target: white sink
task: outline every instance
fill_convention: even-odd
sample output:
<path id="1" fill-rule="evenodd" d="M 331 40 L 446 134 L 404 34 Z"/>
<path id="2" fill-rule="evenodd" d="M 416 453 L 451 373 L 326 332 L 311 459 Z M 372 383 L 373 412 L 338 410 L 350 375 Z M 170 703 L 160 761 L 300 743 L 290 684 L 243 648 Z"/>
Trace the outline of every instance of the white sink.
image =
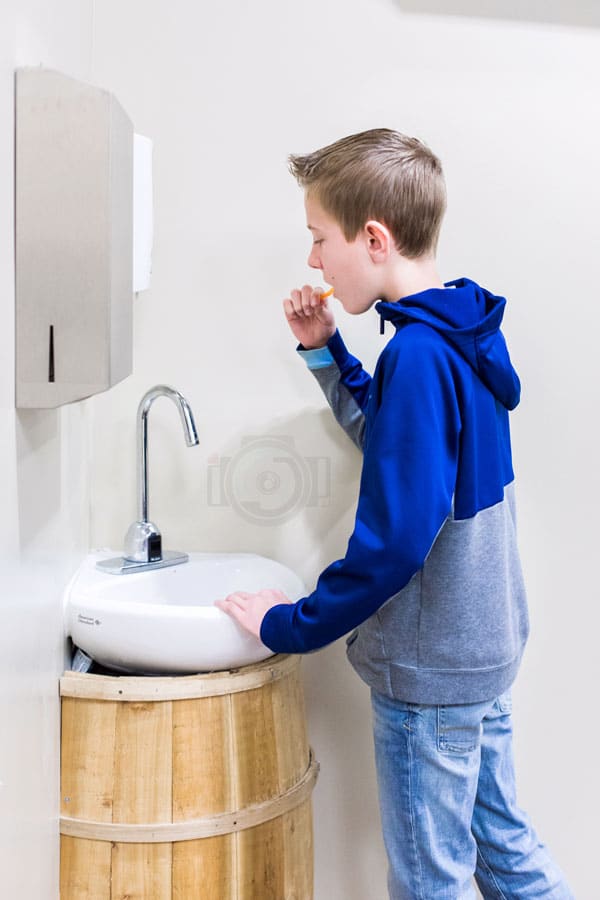
<path id="1" fill-rule="evenodd" d="M 306 593 L 303 583 L 293 571 L 270 559 L 250 553 L 191 553 L 187 563 L 166 568 L 121 575 L 107 574 L 96 569 L 96 561 L 118 555 L 113 551 L 98 551 L 88 555 L 65 591 L 65 616 L 66 632 L 74 643 L 100 664 L 120 672 L 147 674 L 188 674 L 234 668 L 260 661 L 271 655 L 272 651 L 242 628 L 225 613 L 214 606 L 214 601 L 238 590 L 252 592 L 265 588 L 277 588 L 294 602 Z"/>

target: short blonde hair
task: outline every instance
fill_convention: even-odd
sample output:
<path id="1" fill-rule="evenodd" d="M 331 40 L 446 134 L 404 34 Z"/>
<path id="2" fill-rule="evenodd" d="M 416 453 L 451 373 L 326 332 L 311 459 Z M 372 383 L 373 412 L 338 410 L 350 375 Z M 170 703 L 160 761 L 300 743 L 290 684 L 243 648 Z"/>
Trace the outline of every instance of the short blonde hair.
<path id="1" fill-rule="evenodd" d="M 368 220 L 375 219 L 386 225 L 392 234 L 398 251 L 408 258 L 415 258 L 429 252 L 435 253 L 446 204 L 446 191 L 441 162 L 421 140 L 385 128 L 378 128 L 351 135 L 306 155 L 289 155 L 289 169 L 301 186 L 316 198 L 325 211 L 338 222 L 347 241 L 353 241 Z"/>

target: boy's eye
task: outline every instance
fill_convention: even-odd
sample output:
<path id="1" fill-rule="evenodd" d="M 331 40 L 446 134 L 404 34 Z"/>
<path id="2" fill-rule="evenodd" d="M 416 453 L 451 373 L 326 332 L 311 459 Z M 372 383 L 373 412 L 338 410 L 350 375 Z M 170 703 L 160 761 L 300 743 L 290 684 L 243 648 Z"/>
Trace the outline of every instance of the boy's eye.
<path id="1" fill-rule="evenodd" d="M 313 240 L 313 245 L 316 245 L 322 243 L 324 239 L 317 239 Z"/>

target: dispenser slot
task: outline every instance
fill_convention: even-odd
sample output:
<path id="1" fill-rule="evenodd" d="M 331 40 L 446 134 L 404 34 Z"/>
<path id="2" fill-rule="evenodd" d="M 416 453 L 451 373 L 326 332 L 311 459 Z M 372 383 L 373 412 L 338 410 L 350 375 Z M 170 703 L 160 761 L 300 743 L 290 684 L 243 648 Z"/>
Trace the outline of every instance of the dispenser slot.
<path id="1" fill-rule="evenodd" d="M 50 324 L 49 329 L 49 353 L 48 376 L 48 381 L 53 384 L 55 380 L 54 347 L 54 326 Z"/>

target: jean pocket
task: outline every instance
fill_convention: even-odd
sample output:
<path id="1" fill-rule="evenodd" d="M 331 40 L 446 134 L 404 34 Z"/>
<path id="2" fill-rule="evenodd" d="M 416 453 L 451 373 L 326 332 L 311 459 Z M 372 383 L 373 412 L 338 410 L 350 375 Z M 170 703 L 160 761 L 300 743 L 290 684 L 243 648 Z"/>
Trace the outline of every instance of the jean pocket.
<path id="1" fill-rule="evenodd" d="M 454 754 L 467 754 L 476 750 L 480 743 L 482 727 L 481 723 L 484 713 L 479 704 L 470 704 L 455 706 L 438 706 L 437 725 L 437 744 L 439 752 Z"/>
<path id="2" fill-rule="evenodd" d="M 510 691 L 507 691 L 497 697 L 497 704 L 500 711 L 504 713 L 512 713 L 512 696 Z"/>

